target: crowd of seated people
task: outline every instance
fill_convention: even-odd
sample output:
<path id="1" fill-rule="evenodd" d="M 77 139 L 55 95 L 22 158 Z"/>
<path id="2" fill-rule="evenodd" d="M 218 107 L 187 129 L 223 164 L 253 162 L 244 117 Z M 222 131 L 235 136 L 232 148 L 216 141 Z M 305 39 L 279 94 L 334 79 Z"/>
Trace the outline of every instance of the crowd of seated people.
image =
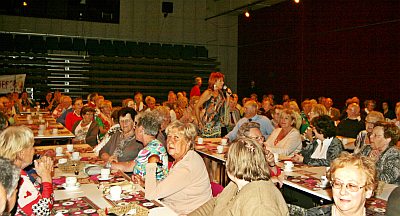
<path id="1" fill-rule="evenodd" d="M 122 107 L 113 106 L 110 100 L 97 93 L 88 94 L 86 103 L 80 98 L 75 98 L 73 104 L 71 97 L 57 92 L 47 94 L 40 106 L 51 113 L 54 118 L 76 135 L 72 143 L 86 143 L 92 146 L 106 167 L 132 173 L 133 180 L 145 186 L 146 197 L 150 199 L 161 199 L 179 214 L 204 215 L 227 214 L 228 211 L 242 211 L 243 205 L 249 211 L 241 215 L 265 215 L 269 212 L 274 215 L 288 215 L 288 210 L 281 194 L 273 185 L 282 186 L 283 176 L 275 163 L 273 153 L 290 157 L 295 162 L 313 166 L 329 166 L 335 203 L 331 206 L 302 211 L 310 216 L 314 212 L 338 212 L 348 215 L 363 211 L 365 199 L 369 197 L 375 181 L 381 181 L 392 184 L 400 185 L 400 147 L 398 143 L 400 126 L 400 102 L 393 110 L 387 101 L 382 103 L 382 112 L 376 111 L 377 106 L 375 100 L 367 100 L 361 108 L 359 98 L 350 98 L 343 109 L 334 108 L 332 98 L 305 99 L 302 103 L 298 103 L 285 95 L 280 105 L 276 102 L 273 95 L 265 95 L 260 103 L 254 94 L 240 102 L 238 95 L 223 90 L 224 74 L 215 72 L 210 75 L 207 89 L 200 95 L 194 95 L 189 99 L 184 92 L 168 92 L 168 101 L 159 104 L 154 96 L 147 96 L 143 102 L 143 94 L 138 91 L 132 98 L 127 98 L 121 101 Z M 20 95 L 16 92 L 0 98 L 0 155 L 13 163 L 20 171 L 21 181 L 15 211 L 25 214 L 48 215 L 52 208 L 53 194 L 51 183 L 52 159 L 45 156 L 33 163 L 41 179 L 40 183 L 31 182 L 29 175 L 23 169 L 32 163 L 33 151 L 33 133 L 26 127 L 15 126 L 13 117 L 24 110 L 35 108 L 36 103 L 25 92 Z M 209 137 L 227 137 L 230 144 L 226 166 L 231 182 L 218 197 L 212 198 L 210 182 L 215 180 L 207 164 L 194 150 L 196 136 Z M 355 201 L 360 208 L 345 210 L 340 196 L 343 185 L 349 192 L 360 193 Z M 29 182 L 36 187 L 28 187 L 35 200 L 27 204 L 23 193 Z M 342 143 L 343 138 L 355 138 L 353 156 L 345 153 L 353 150 L 347 148 L 349 143 Z M 261 189 L 272 192 L 250 197 Z M 349 170 L 354 172 L 356 176 L 343 176 Z M 246 166 L 258 169 L 255 173 L 247 170 Z M 355 185 L 368 185 L 356 190 Z M 236 164 L 240 160 L 247 161 L 243 164 Z M 377 178 L 370 177 L 376 172 Z M 18 133 L 21 137 L 11 135 Z M 367 164 L 369 169 L 363 170 Z"/>

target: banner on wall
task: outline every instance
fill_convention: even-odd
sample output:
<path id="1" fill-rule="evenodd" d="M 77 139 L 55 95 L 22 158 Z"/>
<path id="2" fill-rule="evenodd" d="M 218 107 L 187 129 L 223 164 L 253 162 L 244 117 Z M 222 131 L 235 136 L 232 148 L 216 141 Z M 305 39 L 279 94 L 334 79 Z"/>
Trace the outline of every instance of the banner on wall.
<path id="1" fill-rule="evenodd" d="M 25 82 L 26 74 L 18 74 L 16 75 L 6 75 L 0 76 L 0 94 L 8 93 L 12 92 L 16 92 L 20 93 L 23 91 Z"/>

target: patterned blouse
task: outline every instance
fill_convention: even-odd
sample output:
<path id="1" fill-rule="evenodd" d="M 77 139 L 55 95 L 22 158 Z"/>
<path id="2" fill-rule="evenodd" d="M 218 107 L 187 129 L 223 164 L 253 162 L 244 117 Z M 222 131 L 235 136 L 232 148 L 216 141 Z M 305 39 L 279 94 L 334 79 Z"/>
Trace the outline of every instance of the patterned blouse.
<path id="1" fill-rule="evenodd" d="M 18 201 L 17 199 L 18 206 L 17 210 L 16 215 L 30 215 L 45 216 L 50 215 L 53 205 L 53 188 L 52 183 L 48 182 L 44 182 L 40 184 L 36 181 L 32 183 L 27 173 L 23 170 L 21 170 L 21 178 L 19 182 Z"/>
<path id="2" fill-rule="evenodd" d="M 162 161 L 162 166 L 161 164 L 157 166 L 156 178 L 157 180 L 161 180 L 165 178 L 168 173 L 168 158 L 166 150 L 162 143 L 158 140 L 154 139 L 146 146 L 139 152 L 137 157 L 135 160 L 135 165 L 133 171 L 134 174 L 138 174 L 143 177 L 146 175 L 146 166 L 148 162 L 149 157 L 153 155 L 158 155 Z"/>

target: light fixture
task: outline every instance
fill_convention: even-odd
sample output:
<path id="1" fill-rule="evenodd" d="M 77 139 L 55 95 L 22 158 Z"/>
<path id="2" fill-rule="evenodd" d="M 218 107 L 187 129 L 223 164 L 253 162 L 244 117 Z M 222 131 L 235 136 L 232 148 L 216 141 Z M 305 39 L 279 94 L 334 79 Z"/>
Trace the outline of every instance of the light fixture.
<path id="1" fill-rule="evenodd" d="M 246 18 L 250 18 L 251 14 L 250 15 L 250 10 L 248 8 L 244 10 L 244 15 Z"/>
<path id="2" fill-rule="evenodd" d="M 299 3 L 301 1 L 299 0 L 294 0 L 295 3 Z"/>
<path id="3" fill-rule="evenodd" d="M 23 4 L 23 6 L 27 7 L 26 6 L 28 5 L 26 1 L 24 1 Z"/>

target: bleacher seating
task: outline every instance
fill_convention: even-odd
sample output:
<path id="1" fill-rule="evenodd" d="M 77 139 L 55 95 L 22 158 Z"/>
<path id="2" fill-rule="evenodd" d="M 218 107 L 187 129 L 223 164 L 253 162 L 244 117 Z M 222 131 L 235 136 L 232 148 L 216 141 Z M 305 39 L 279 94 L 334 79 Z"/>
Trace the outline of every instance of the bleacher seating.
<path id="1" fill-rule="evenodd" d="M 189 92 L 193 84 L 193 77 L 200 76 L 206 79 L 211 71 L 216 71 L 219 63 L 209 58 L 207 49 L 203 46 L 152 43 L 115 40 L 59 36 L 0 33 L 0 74 L 27 74 L 25 88 L 34 88 L 35 97 L 43 97 L 49 89 L 54 90 L 58 89 L 73 97 L 81 96 L 85 97 L 89 92 L 99 92 L 118 105 L 122 99 L 133 96 L 134 92 L 141 91 L 145 95 L 155 96 L 160 102 L 166 98 L 169 90 L 184 90 Z"/>

